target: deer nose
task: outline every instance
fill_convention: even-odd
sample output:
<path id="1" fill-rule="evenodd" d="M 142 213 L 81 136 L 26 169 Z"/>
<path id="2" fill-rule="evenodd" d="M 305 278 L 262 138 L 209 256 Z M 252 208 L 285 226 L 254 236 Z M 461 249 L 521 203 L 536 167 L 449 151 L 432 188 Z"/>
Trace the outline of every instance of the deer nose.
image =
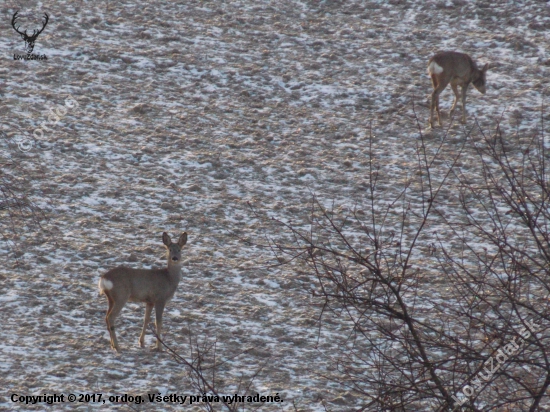
<path id="1" fill-rule="evenodd" d="M 176 256 L 173 256 L 172 259 L 172 261 L 177 261 L 180 259 Z"/>

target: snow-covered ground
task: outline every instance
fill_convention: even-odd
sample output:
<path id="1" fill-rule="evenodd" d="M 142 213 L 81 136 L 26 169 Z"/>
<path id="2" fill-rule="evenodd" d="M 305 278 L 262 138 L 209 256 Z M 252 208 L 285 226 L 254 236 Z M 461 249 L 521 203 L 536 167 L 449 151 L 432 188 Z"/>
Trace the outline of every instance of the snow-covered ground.
<path id="1" fill-rule="evenodd" d="M 322 352 L 338 346 L 341 324 L 329 324 L 318 343 L 316 302 L 311 293 L 311 278 L 287 266 L 268 268 L 270 253 L 248 246 L 238 239 L 279 235 L 262 231 L 261 215 L 303 221 L 313 194 L 346 209 L 362 206 L 368 168 L 368 126 L 372 120 L 373 150 L 381 171 L 382 188 L 390 199 L 400 191 L 414 169 L 419 132 L 414 114 L 427 127 L 430 81 L 426 73 L 427 60 L 437 49 L 468 52 L 479 64 L 491 63 L 486 96 L 471 88 L 468 94 L 468 128 L 476 121 L 489 133 L 499 120 L 507 136 L 518 130 L 527 137 L 540 129 L 540 109 L 550 73 L 550 10 L 544 1 L 251 1 L 187 1 L 183 2 L 85 1 L 4 2 L 1 6 L 0 69 L 1 163 L 16 163 L 26 174 L 32 199 L 50 211 L 42 229 L 17 227 L 17 252 L 8 241 L 1 242 L 0 293 L 0 368 L 0 410 L 51 410 L 47 405 L 23 405 L 10 402 L 10 394 L 97 393 L 107 395 L 188 394 L 183 368 L 166 353 L 159 354 L 136 347 L 145 305 L 128 304 L 117 322 L 121 356 L 111 351 L 104 319 L 107 303 L 97 292 L 98 275 L 114 266 L 151 267 L 164 265 L 161 234 L 188 232 L 183 280 L 163 316 L 166 343 L 185 356 L 190 332 L 201 340 L 217 340 L 221 358 L 254 348 L 228 362 L 224 371 L 227 384 L 264 366 L 252 388 L 263 395 L 279 394 L 285 402 L 263 406 L 264 410 L 298 410 L 323 412 L 322 399 L 332 411 L 349 410 L 357 399 L 318 377 L 328 367 Z M 19 9 L 22 28 L 40 27 L 42 12 L 50 14 L 49 24 L 37 39 L 34 52 L 47 55 L 47 61 L 13 61 L 13 54 L 23 53 L 23 42 L 10 26 L 11 16 Z M 450 155 L 464 143 L 464 127 L 458 124 L 451 128 L 444 148 Z M 424 130 L 429 151 L 441 144 L 443 130 Z M 86 410 L 95 404 L 58 404 L 54 410 Z M 177 405 L 133 405 L 139 410 L 177 410 Z M 467 149 L 460 166 L 466 174 L 475 164 Z M 445 114 L 452 101 L 450 88 L 440 96 Z M 23 153 L 16 143 L 33 138 L 33 146 Z M 108 402 L 102 408 L 120 408 Z"/>

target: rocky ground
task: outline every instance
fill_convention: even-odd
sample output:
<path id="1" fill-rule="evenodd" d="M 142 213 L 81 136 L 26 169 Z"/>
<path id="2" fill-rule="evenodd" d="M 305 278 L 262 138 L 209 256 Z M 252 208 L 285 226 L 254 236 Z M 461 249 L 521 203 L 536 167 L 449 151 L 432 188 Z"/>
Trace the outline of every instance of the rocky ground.
<path id="1" fill-rule="evenodd" d="M 41 226 L 9 225 L 6 209 L 2 209 L 0 317 L 3 328 L 0 350 L 0 410 L 51 410 L 47 405 L 23 405 L 10 402 L 11 394 L 88 393 L 144 395 L 148 393 L 191 394 L 183 368 L 167 353 L 159 354 L 136 347 L 144 311 L 143 305 L 128 304 L 121 315 L 118 331 L 123 353 L 119 356 L 110 349 L 104 319 L 106 299 L 97 295 L 97 276 L 113 266 L 151 267 L 164 265 L 161 234 L 188 232 L 183 280 L 164 317 L 166 343 L 185 356 L 190 336 L 209 342 L 216 340 L 221 359 L 251 349 L 227 362 L 220 372 L 227 388 L 263 367 L 250 389 L 264 395 L 279 393 L 285 402 L 263 406 L 260 410 L 324 411 L 347 411 L 361 400 L 319 376 L 327 371 L 326 354 L 338 345 L 346 325 L 334 321 L 318 335 L 318 303 L 312 295 L 312 278 L 290 266 L 268 267 L 273 261 L 270 252 L 239 241 L 243 237 L 260 242 L 280 236 L 263 223 L 266 216 L 305 223 L 312 195 L 343 210 L 363 207 L 368 166 L 369 141 L 381 171 L 382 204 L 397 195 L 414 170 L 421 132 L 430 151 L 436 149 L 443 139 L 445 129 L 426 130 L 431 83 L 426 73 L 427 60 L 436 50 L 459 50 L 470 54 L 479 64 L 490 62 L 487 95 L 469 90 L 467 128 L 456 122 L 450 129 L 443 149 L 451 157 L 464 143 L 466 131 L 477 123 L 488 134 L 500 123 L 504 134 L 530 137 L 541 128 L 541 108 L 550 72 L 550 20 L 547 2 L 431 1 L 186 1 L 181 4 L 165 1 L 45 1 L 6 1 L 1 6 L 0 112 L 2 117 L 0 149 L 3 174 L 24 173 L 26 193 L 48 213 Z M 14 61 L 12 55 L 23 52 L 24 43 L 10 26 L 11 16 L 19 9 L 22 27 L 39 27 L 42 12 L 50 14 L 49 24 L 37 39 L 34 53 L 47 54 L 47 61 Z M 177 410 L 177 404 L 116 405 L 106 402 L 103 409 Z M 466 149 L 460 165 L 466 172 L 475 169 L 474 155 Z M 64 404 L 55 410 L 88 410 L 97 404 Z M 450 88 L 440 97 L 446 113 L 452 100 Z"/>

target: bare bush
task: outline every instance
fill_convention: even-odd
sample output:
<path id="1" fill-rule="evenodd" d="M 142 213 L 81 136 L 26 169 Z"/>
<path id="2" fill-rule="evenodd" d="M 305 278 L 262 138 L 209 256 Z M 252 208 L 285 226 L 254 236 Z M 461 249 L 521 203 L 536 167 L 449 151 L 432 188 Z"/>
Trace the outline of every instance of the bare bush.
<path id="1" fill-rule="evenodd" d="M 31 184 L 26 177 L 25 170 L 19 163 L 17 157 L 10 156 L 8 150 L 0 156 L 0 228 L 2 237 L 12 248 L 16 243 L 16 235 L 24 229 L 32 227 L 40 227 L 41 223 L 46 217 L 45 213 L 32 199 L 32 193 Z M 14 144 L 10 149 L 11 152 L 18 150 Z M 0 137 L 5 137 L 4 133 L 0 133 Z"/>
<path id="2" fill-rule="evenodd" d="M 547 328 L 550 278 L 548 273 L 550 252 L 548 221 L 549 182 L 546 173 L 546 151 L 541 136 L 535 136 L 512 154 L 507 148 L 517 146 L 518 136 L 507 143 L 497 127 L 497 134 L 476 144 L 469 132 L 459 149 L 448 150 L 445 139 L 436 147 L 421 134 L 416 149 L 417 165 L 398 193 L 389 199 L 387 187 L 395 188 L 395 183 L 380 181 L 380 165 L 371 144 L 368 160 L 371 166 L 363 202 L 348 210 L 313 196 L 307 224 L 274 219 L 279 238 L 263 245 L 272 250 L 281 265 L 291 263 L 315 280 L 313 307 L 319 307 L 319 333 L 330 325 L 330 316 L 346 324 L 345 335 L 336 348 L 318 350 L 331 361 L 326 371 L 315 371 L 339 386 L 343 393 L 355 394 L 349 404 L 366 411 L 468 410 L 473 411 L 539 410 L 550 381 Z M 466 150 L 480 161 L 468 168 L 457 167 Z"/>
<path id="3" fill-rule="evenodd" d="M 254 381 L 263 370 L 269 359 L 257 365 L 256 371 L 237 377 L 232 376 L 224 367 L 238 357 L 245 354 L 254 348 L 248 348 L 240 352 L 227 356 L 222 356 L 215 338 L 211 339 L 207 337 L 200 339 L 192 334 L 190 327 L 187 345 L 187 356 L 183 355 L 158 337 L 155 329 L 151 326 L 150 330 L 177 362 L 185 368 L 185 384 L 192 389 L 192 395 L 201 398 L 194 403 L 201 409 L 210 412 L 218 410 L 226 410 L 232 412 L 237 412 L 241 410 L 261 410 L 262 404 L 252 404 L 248 402 L 242 402 L 238 400 L 250 396 L 254 397 Z"/>
<path id="4" fill-rule="evenodd" d="M 542 133 L 536 133 L 527 139 L 518 134 L 506 139 L 498 126 L 492 137 L 484 135 L 481 143 L 472 142 L 480 167 L 480 175 L 474 181 L 457 172 L 460 185 L 460 204 L 465 216 L 464 222 L 448 221 L 450 233 L 461 245 L 460 252 L 442 246 L 441 268 L 453 283 L 456 297 L 475 299 L 464 311 L 455 311 L 455 316 L 468 319 L 471 326 L 463 330 L 469 337 L 461 351 L 457 351 L 456 357 L 471 364 L 474 372 L 481 369 L 484 360 L 512 341 L 524 341 L 519 348 L 512 351 L 508 359 L 471 399 L 472 405 L 492 405 L 493 410 L 517 410 L 536 411 L 544 404 L 548 407 L 548 399 L 542 399 L 550 384 L 550 365 L 548 355 L 549 337 L 548 333 L 550 278 L 550 246 L 549 217 L 550 182 L 547 174 L 548 153 Z M 523 332 L 527 337 L 522 340 L 517 335 L 526 329 L 533 333 Z"/>

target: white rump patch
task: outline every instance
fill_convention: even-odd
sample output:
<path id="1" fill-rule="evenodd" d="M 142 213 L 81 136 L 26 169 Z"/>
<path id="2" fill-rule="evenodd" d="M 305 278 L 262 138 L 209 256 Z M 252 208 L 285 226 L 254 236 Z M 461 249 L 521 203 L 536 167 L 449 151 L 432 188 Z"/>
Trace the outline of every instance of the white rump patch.
<path id="1" fill-rule="evenodd" d="M 99 288 L 102 290 L 111 290 L 113 287 L 113 283 L 109 280 L 103 279 L 105 278 L 100 278 L 99 284 Z"/>
<path id="2" fill-rule="evenodd" d="M 431 74 L 439 74 L 443 72 L 443 68 L 440 66 L 434 61 L 433 61 L 429 64 L 428 68 L 428 72 Z"/>

